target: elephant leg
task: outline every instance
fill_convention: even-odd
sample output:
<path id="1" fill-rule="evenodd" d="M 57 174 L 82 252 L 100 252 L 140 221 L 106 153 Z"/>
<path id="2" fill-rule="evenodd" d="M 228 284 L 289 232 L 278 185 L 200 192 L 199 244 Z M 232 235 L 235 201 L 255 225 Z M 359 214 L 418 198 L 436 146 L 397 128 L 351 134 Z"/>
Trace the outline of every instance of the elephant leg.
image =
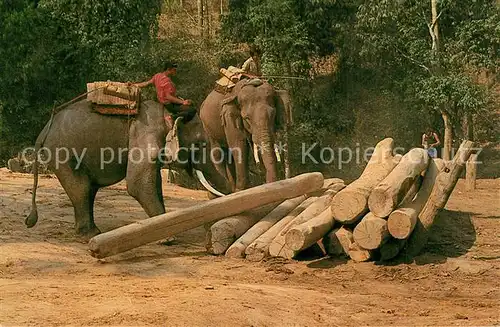
<path id="1" fill-rule="evenodd" d="M 248 148 L 247 139 L 242 124 L 240 111 L 235 107 L 230 107 L 225 111 L 224 122 L 225 122 L 224 129 L 230 152 L 231 159 L 234 163 L 234 167 L 236 176 L 235 191 L 245 190 L 247 186 L 248 164 Z"/>
<path id="2" fill-rule="evenodd" d="M 234 185 L 234 180 L 227 165 L 226 154 L 224 150 L 220 145 L 220 144 L 211 139 L 210 140 L 210 157 L 216 169 L 228 182 L 231 187 L 231 190 L 234 191 L 235 183 Z"/>
<path id="3" fill-rule="evenodd" d="M 74 171 L 68 164 L 59 166 L 55 173 L 73 205 L 75 218 L 75 230 L 77 234 L 89 238 L 101 233 L 94 222 L 94 201 L 99 187 L 92 184 L 89 177 L 84 170 Z"/>

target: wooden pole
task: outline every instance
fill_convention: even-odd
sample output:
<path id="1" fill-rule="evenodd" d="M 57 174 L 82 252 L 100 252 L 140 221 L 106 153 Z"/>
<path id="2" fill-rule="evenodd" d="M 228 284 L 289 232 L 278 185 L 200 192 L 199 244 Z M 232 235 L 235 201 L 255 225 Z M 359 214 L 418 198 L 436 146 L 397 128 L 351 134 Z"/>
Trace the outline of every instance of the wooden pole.
<path id="1" fill-rule="evenodd" d="M 419 148 L 414 148 L 404 155 L 398 165 L 374 188 L 369 197 L 368 202 L 369 210 L 375 215 L 379 217 L 388 217 L 393 210 L 398 206 L 412 185 L 419 176 L 428 166 L 430 158 L 426 150 Z"/>
<path id="2" fill-rule="evenodd" d="M 474 142 L 470 141 L 463 141 L 457 153 L 453 159 L 437 176 L 431 193 L 425 205 L 419 215 L 415 229 L 409 238 L 407 244 L 405 251 L 406 256 L 413 257 L 419 254 L 420 252 L 427 243 L 429 235 L 429 231 L 439 210 L 444 208 L 450 196 L 467 161 L 471 155 L 475 151 L 474 146 Z"/>
<path id="3" fill-rule="evenodd" d="M 89 242 L 89 247 L 91 255 L 97 258 L 102 258 L 130 250 L 137 247 L 159 240 L 202 225 L 206 223 L 234 215 L 272 203 L 296 197 L 317 190 L 322 187 L 324 180 L 322 173 L 307 173 L 285 180 L 265 184 L 238 192 L 213 200 L 209 201 L 187 208 L 139 221 L 93 237 Z"/>
<path id="4" fill-rule="evenodd" d="M 377 144 L 372 156 L 360 177 L 337 194 L 333 199 L 331 204 L 331 208 L 334 218 L 342 224 L 351 224 L 360 220 L 368 211 L 368 199 L 372 190 L 391 172 L 398 163 L 401 157 L 393 156 L 393 152 L 394 142 L 392 138 L 386 138 Z"/>

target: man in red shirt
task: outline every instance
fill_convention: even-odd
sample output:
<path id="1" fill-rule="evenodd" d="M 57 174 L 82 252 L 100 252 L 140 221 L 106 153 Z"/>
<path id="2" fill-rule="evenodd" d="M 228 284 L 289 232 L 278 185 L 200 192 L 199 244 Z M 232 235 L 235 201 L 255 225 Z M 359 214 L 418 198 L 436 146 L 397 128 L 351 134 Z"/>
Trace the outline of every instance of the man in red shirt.
<path id="1" fill-rule="evenodd" d="M 157 73 L 148 81 L 135 84 L 133 84 L 141 88 L 153 84 L 155 85 L 158 100 L 173 117 L 172 117 L 174 121 L 177 117 L 184 117 L 183 121 L 186 123 L 192 119 L 196 113 L 196 109 L 191 106 L 193 101 L 180 98 L 176 95 L 177 91 L 175 85 L 169 76 L 175 76 L 177 72 L 177 64 L 168 61 L 164 66 L 163 72 Z M 167 114 L 165 117 L 166 120 L 171 117 Z"/>

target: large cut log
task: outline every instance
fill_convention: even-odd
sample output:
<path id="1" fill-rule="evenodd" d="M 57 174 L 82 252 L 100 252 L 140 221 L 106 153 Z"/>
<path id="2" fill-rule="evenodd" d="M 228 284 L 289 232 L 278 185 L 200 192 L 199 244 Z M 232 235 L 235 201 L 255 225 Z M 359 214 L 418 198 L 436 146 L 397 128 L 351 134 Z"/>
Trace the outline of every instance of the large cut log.
<path id="1" fill-rule="evenodd" d="M 306 222 L 294 227 L 289 230 L 285 236 L 285 240 L 286 246 L 294 252 L 294 255 L 298 254 L 299 252 L 308 248 L 320 240 L 333 228 L 335 221 L 329 207 L 327 207 L 322 213 Z"/>
<path id="2" fill-rule="evenodd" d="M 260 236 L 248 246 L 245 250 L 246 259 L 252 261 L 260 261 L 269 255 L 269 247 L 272 241 L 276 236 L 285 226 L 306 209 L 319 198 L 317 197 L 309 197 L 287 215 L 275 224 Z"/>
<path id="3" fill-rule="evenodd" d="M 423 208 L 429 197 L 433 188 L 437 175 L 444 167 L 444 161 L 439 158 L 431 159 L 428 169 L 427 169 L 420 189 L 413 201 L 403 202 L 400 207 L 391 213 L 388 219 L 388 230 L 393 237 L 397 239 L 407 239 L 413 231 L 417 222 L 418 216 Z"/>
<path id="4" fill-rule="evenodd" d="M 404 155 L 399 163 L 372 191 L 368 200 L 368 205 L 370 212 L 379 217 L 388 217 L 390 214 L 401 202 L 415 180 L 428 167 L 430 159 L 426 150 L 419 148 L 414 148 Z"/>
<path id="5" fill-rule="evenodd" d="M 378 248 L 390 238 L 390 234 L 387 227 L 387 221 L 384 219 L 376 216 L 371 212 L 369 212 L 354 229 L 353 236 L 356 243 L 363 248 L 369 250 L 374 250 Z"/>
<path id="6" fill-rule="evenodd" d="M 372 251 L 367 250 L 360 247 L 354 240 L 352 231 L 346 227 L 342 225 L 335 233 L 335 235 L 342 248 L 344 253 L 348 255 L 351 259 L 357 262 L 362 262 L 370 260 L 372 257 Z"/>
<path id="7" fill-rule="evenodd" d="M 394 142 L 392 138 L 386 138 L 377 144 L 371 157 L 361 176 L 350 184 L 333 198 L 331 208 L 334 218 L 343 224 L 351 224 L 360 220 L 368 211 L 368 199 L 372 189 L 378 185 L 394 168 L 398 163 L 402 156 L 393 156 Z"/>
<path id="8" fill-rule="evenodd" d="M 207 252 L 216 255 L 224 254 L 231 245 L 237 239 L 252 227 L 256 223 L 279 205 L 281 203 L 277 202 L 277 203 L 270 204 L 263 207 L 251 210 L 251 211 L 223 219 L 216 222 L 211 226 L 206 238 L 207 240 L 206 246 Z"/>
<path id="9" fill-rule="evenodd" d="M 248 246 L 280 220 L 287 215 L 294 209 L 307 199 L 306 194 L 301 196 L 287 200 L 282 203 L 254 225 L 231 245 L 226 252 L 225 256 L 233 258 L 240 258 L 245 257 L 245 251 Z"/>
<path id="10" fill-rule="evenodd" d="M 322 196 L 318 198 L 315 202 L 284 227 L 272 241 L 269 248 L 269 255 L 276 257 L 281 257 L 291 259 L 298 253 L 289 247 L 286 242 L 286 235 L 290 229 L 308 221 L 322 213 L 326 209 L 329 207 L 332 199 L 339 191 L 346 186 L 343 184 L 335 184 Z"/>
<path id="11" fill-rule="evenodd" d="M 304 174 L 288 179 L 261 185 L 206 202 L 187 208 L 139 221 L 93 237 L 89 242 L 90 254 L 97 258 L 103 258 L 129 250 L 194 228 L 209 222 L 218 220 L 269 204 L 299 196 L 320 189 L 323 185 L 324 179 L 322 174 L 317 172 Z"/>
<path id="12" fill-rule="evenodd" d="M 392 238 L 389 240 L 380 247 L 380 260 L 383 261 L 387 261 L 397 257 L 401 250 L 404 246 L 407 240 L 403 240 Z"/>
<path id="13" fill-rule="evenodd" d="M 470 141 L 464 141 L 461 145 L 452 161 L 441 170 L 436 178 L 433 188 L 429 197 L 418 217 L 417 224 L 413 232 L 408 239 L 405 251 L 405 256 L 412 257 L 418 255 L 427 243 L 430 230 L 439 211 L 444 208 L 463 170 L 465 165 L 471 154 L 475 152 L 474 146 L 474 142 Z"/>

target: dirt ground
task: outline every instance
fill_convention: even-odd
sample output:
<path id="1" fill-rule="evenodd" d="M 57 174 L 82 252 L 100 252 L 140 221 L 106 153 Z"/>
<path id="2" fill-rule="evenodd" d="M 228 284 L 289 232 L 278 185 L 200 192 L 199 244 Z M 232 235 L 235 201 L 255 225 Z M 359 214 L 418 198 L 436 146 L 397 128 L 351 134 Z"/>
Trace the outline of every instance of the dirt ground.
<path id="1" fill-rule="evenodd" d="M 377 262 L 357 263 L 340 258 L 311 258 L 298 261 L 269 260 L 258 263 L 207 255 L 204 246 L 204 228 L 198 228 L 182 234 L 170 245 L 152 244 L 103 260 L 98 260 L 88 255 L 86 244 L 73 235 L 73 209 L 57 179 L 47 176 L 41 177 L 38 192 L 39 224 L 32 229 L 27 229 L 23 222 L 30 209 L 31 175 L 15 174 L 1 168 L 0 173 L 0 325 L 79 326 L 142 326 L 146 325 L 165 326 L 401 326 L 431 325 L 436 326 L 500 326 L 500 179 L 478 180 L 478 190 L 468 194 L 461 179 L 435 226 L 433 235 L 425 252 L 413 262 L 400 262 L 383 265 Z M 126 193 L 125 184 L 121 183 L 98 192 L 96 204 L 96 223 L 104 232 L 147 217 L 139 204 Z M 206 193 L 164 184 L 165 199 L 168 210 L 175 210 L 207 200 Z"/>

